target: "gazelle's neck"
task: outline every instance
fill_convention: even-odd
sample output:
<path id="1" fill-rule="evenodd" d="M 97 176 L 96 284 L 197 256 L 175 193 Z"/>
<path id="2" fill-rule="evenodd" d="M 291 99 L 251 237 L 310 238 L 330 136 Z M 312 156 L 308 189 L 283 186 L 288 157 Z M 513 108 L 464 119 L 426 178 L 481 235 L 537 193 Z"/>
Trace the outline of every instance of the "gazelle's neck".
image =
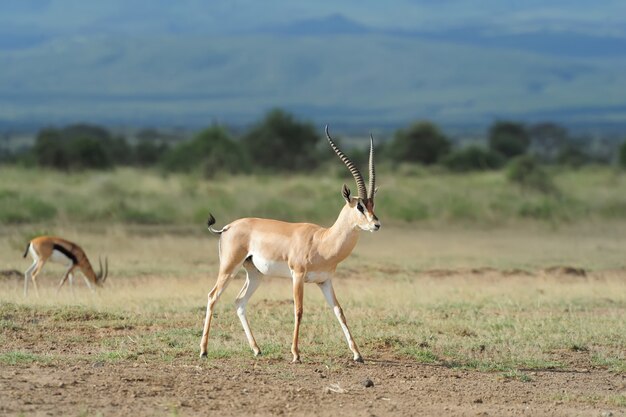
<path id="1" fill-rule="evenodd" d="M 81 263 L 80 267 L 83 273 L 93 284 L 97 284 L 98 282 L 98 278 L 88 258 L 87 259 L 86 255 Z"/>
<path id="2" fill-rule="evenodd" d="M 351 216 L 352 209 L 346 204 L 342 209 L 334 224 L 330 228 L 326 229 L 323 238 L 324 255 L 329 258 L 336 258 L 338 263 L 345 259 L 352 251 L 358 242 L 359 234 L 359 229 L 355 226 Z"/>

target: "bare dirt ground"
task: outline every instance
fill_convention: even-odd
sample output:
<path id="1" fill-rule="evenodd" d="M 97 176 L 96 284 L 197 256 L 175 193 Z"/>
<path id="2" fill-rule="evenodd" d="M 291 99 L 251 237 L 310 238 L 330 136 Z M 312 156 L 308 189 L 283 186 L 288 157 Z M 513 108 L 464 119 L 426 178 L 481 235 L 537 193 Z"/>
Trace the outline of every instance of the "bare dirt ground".
<path id="1" fill-rule="evenodd" d="M 130 336 L 138 329 L 93 329 L 78 327 L 60 338 L 49 334 L 55 330 L 35 323 L 26 333 L 9 338 L 1 351 L 50 351 L 68 360 L 0 365 L 0 416 L 117 416 L 140 415 L 189 416 L 198 415 L 243 416 L 285 415 L 294 416 L 521 416 L 626 416 L 626 374 L 613 371 L 593 363 L 590 352 L 567 349 L 553 353 L 553 358 L 566 366 L 556 369 L 519 369 L 520 375 L 462 369 L 442 364 L 426 364 L 396 355 L 382 346 L 362 364 L 354 363 L 344 355 L 325 357 L 318 355 L 305 356 L 302 364 L 290 364 L 286 345 L 284 359 L 246 356 L 206 360 L 190 358 L 188 352 L 183 360 L 166 362 L 150 358 L 116 361 L 77 359 L 76 353 L 89 356 L 95 353 L 92 348 L 75 342 L 104 332 Z M 427 274 L 447 276 L 453 272 L 432 270 Z M 508 274 L 504 270 L 499 277 L 504 280 Z M 492 280 L 498 273 L 491 271 Z"/>
<path id="2" fill-rule="evenodd" d="M 41 299 L 23 299 L 21 274 L 0 288 L 0 296 L 13 305 L 0 319 L 0 397 L 0 416 L 118 416 L 141 415 L 174 416 L 254 416 L 277 415 L 304 416 L 626 416 L 626 376 L 621 365 L 607 366 L 593 356 L 623 342 L 618 316 L 624 311 L 623 294 L 626 272 L 623 268 L 623 240 L 606 242 L 606 237 L 584 240 L 585 234 L 563 237 L 483 234 L 451 239 L 421 231 L 422 240 L 398 231 L 386 246 L 364 237 L 359 253 L 343 266 L 337 281 L 338 294 L 346 301 L 350 323 L 361 332 L 357 339 L 365 358 L 365 365 L 352 362 L 338 327 L 315 288 L 306 288 L 305 324 L 326 319 L 331 336 L 318 343 L 311 325 L 301 332 L 303 364 L 291 364 L 288 343 L 292 326 L 289 285 L 277 280 L 262 287 L 252 307 L 254 328 L 264 345 L 278 344 L 280 353 L 255 358 L 234 348 L 244 336 L 230 305 L 242 282 L 231 286 L 213 338 L 213 349 L 231 349 L 231 354 L 206 360 L 196 358 L 206 293 L 216 266 L 214 245 L 206 252 L 203 238 L 119 238 L 109 245 L 117 272 L 102 295 L 90 297 L 86 291 L 78 292 L 88 307 L 73 308 L 76 303 L 66 288 L 59 298 L 52 295 L 59 271 L 51 271 Z M 526 369 L 514 366 L 512 371 L 488 371 L 443 363 L 427 363 L 378 341 L 406 340 L 420 342 L 426 327 L 442 330 L 437 347 L 448 340 L 479 344 L 479 338 L 467 332 L 488 319 L 521 331 L 534 319 L 537 334 L 561 333 L 557 349 L 549 350 L 545 363 L 560 363 L 559 368 L 541 364 Z M 599 332 L 605 338 L 594 343 L 595 333 L 577 334 L 608 321 L 613 316 L 612 331 Z M 547 268 L 554 265 L 587 265 L 591 268 L 617 268 L 609 272 L 588 273 L 577 267 Z M 113 356 L 134 340 L 140 342 L 140 348 L 126 350 L 134 357 Z M 488 331 L 487 335 L 506 335 L 492 343 L 506 345 L 513 333 Z M 563 318 L 574 326 L 543 328 Z M 34 359 L 9 360 L 14 353 L 37 355 Z M 157 347 L 148 346 L 159 331 L 165 336 Z M 362 271 L 363 260 L 376 259 L 375 267 Z M 379 300 L 394 296 L 400 300 L 391 306 Z M 164 361 L 161 348 L 170 349 L 173 357 Z M 3 269 L 26 268 L 23 264 L 5 264 Z M 461 321 L 476 306 L 476 318 Z M 101 319 L 87 317 L 93 311 L 103 311 Z M 446 358 L 445 348 L 433 350 L 439 357 Z M 314 348 L 314 343 L 329 344 L 329 349 Z M 131 327 L 124 324 L 126 315 L 132 317 Z M 413 323 L 416 308 L 422 321 Z M 396 315 L 388 321 L 383 309 Z M 182 337 L 181 345 L 167 343 Z M 197 277 L 178 278 L 193 272 Z M 556 302 L 559 294 L 570 294 Z M 156 325 L 150 314 L 159 316 Z M 277 334 L 272 325 L 282 326 Z M 52 360 L 40 360 L 50 353 Z M 529 335 L 530 344 L 538 343 Z"/>
<path id="3" fill-rule="evenodd" d="M 205 364 L 180 366 L 149 363 L 64 365 L 15 367 L 0 368 L 1 414 L 42 416 L 77 415 L 125 416 L 132 415 L 220 415 L 225 416 L 262 415 L 325 416 L 338 415 L 375 416 L 425 416 L 432 415 L 461 416 L 518 416 L 624 416 L 625 407 L 604 403 L 603 399 L 626 390 L 626 376 L 587 367 L 584 360 L 569 370 L 533 371 L 531 383 L 504 377 L 500 374 L 449 369 L 445 367 L 420 364 L 408 360 L 378 359 L 371 358 L 363 365 L 349 362 L 337 363 L 331 369 L 322 363 L 291 364 L 286 361 L 268 360 L 214 360 Z M 365 387 L 367 379 L 374 384 L 370 387 Z"/>

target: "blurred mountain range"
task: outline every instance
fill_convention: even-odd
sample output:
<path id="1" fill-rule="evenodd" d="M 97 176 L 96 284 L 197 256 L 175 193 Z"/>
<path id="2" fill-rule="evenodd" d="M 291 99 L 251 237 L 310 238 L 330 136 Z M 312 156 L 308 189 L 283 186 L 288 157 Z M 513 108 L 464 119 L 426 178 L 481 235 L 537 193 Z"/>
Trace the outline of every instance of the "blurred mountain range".
<path id="1" fill-rule="evenodd" d="M 349 126 L 397 126 L 416 119 L 430 119 L 446 125 L 484 125 L 502 117 L 526 121 L 550 120 L 572 125 L 626 126 L 626 7 L 618 2 L 555 1 L 546 6 L 535 0 L 516 5 L 494 0 L 481 2 L 481 11 L 460 0 L 391 2 L 387 6 L 373 2 L 346 1 L 340 8 L 327 0 L 308 6 L 275 0 L 264 2 L 137 1 L 82 2 L 66 0 L 24 1 L 0 4 L 0 125 L 54 124 L 81 121 L 122 125 L 201 126 L 216 121 L 232 124 L 248 124 L 273 107 L 282 107 L 316 123 Z"/>

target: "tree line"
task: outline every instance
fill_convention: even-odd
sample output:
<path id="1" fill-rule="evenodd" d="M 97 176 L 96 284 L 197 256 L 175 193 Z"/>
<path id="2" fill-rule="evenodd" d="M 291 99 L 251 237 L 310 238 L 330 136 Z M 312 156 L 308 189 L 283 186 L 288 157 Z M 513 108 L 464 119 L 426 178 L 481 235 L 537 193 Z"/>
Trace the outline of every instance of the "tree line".
<path id="1" fill-rule="evenodd" d="M 218 173 L 281 172 L 308 172 L 318 168 L 334 155 L 325 146 L 323 137 L 311 123 L 298 120 L 292 115 L 280 109 L 273 109 L 261 120 L 236 137 L 225 126 L 213 125 L 197 133 L 189 140 L 175 142 L 162 140 L 157 131 L 143 130 L 132 143 L 122 136 L 115 136 L 103 127 L 81 124 L 58 128 L 44 128 L 37 133 L 34 147 L 18 155 L 4 155 L 3 161 L 63 170 L 104 169 L 121 166 L 158 167 L 168 172 L 182 172 L 199 171 L 208 178 Z M 457 143 L 446 136 L 436 124 L 421 120 L 395 132 L 392 138 L 384 142 L 378 141 L 376 148 L 377 162 L 388 161 L 392 167 L 405 163 L 443 166 L 452 171 L 492 170 L 501 168 L 515 160 L 522 159 L 521 165 L 554 164 L 577 166 L 589 163 L 617 163 L 626 168 L 626 141 L 620 146 L 617 156 L 590 152 L 586 142 L 570 136 L 565 127 L 552 123 L 541 123 L 528 126 L 514 121 L 496 121 L 489 127 L 485 143 L 468 144 Z M 368 155 L 366 149 L 351 149 L 349 153 L 355 163 L 365 163 Z"/>

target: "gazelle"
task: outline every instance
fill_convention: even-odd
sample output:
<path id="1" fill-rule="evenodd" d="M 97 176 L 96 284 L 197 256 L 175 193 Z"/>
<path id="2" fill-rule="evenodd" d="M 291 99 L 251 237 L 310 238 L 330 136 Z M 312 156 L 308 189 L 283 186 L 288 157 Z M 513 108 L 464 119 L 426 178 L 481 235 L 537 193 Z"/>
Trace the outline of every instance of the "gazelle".
<path id="1" fill-rule="evenodd" d="M 46 236 L 41 236 L 33 239 L 28 243 L 23 256 L 25 258 L 29 252 L 33 260 L 33 264 L 26 270 L 24 280 L 24 295 L 26 296 L 28 292 L 28 283 L 31 279 L 37 293 L 38 291 L 36 280 L 37 276 L 47 261 L 62 264 L 68 266 L 57 288 L 57 293 L 69 277 L 70 286 L 73 290 L 73 272 L 77 267 L 81 271 L 86 283 L 89 288 L 93 291 L 93 285 L 100 286 L 104 283 L 108 275 L 108 261 L 105 257 L 105 266 L 103 271 L 101 258 L 99 261 L 100 271 L 95 273 L 85 253 L 80 246 L 72 242 L 58 237 Z"/>
<path id="2" fill-rule="evenodd" d="M 354 177 L 358 191 L 358 197 L 352 197 L 349 188 L 344 184 L 342 190 L 345 203 L 335 223 L 329 228 L 307 223 L 290 223 L 274 220 L 255 218 L 243 218 L 235 221 L 218 230 L 212 228 L 216 221 L 213 215 L 209 214 L 208 227 L 211 232 L 220 236 L 219 245 L 220 266 L 216 284 L 209 293 L 206 314 L 200 348 L 201 357 L 207 356 L 208 336 L 215 304 L 226 287 L 243 265 L 248 277 L 236 300 L 236 310 L 251 348 L 256 356 L 261 352 L 250 329 L 246 314 L 247 303 L 259 285 L 263 275 L 292 278 L 295 322 L 291 351 L 294 362 L 300 362 L 298 338 L 303 309 L 303 283 L 317 283 L 338 319 L 355 361 L 364 362 L 351 334 L 343 312 L 334 292 L 332 281 L 337 265 L 351 254 L 359 238 L 359 229 L 373 232 L 379 230 L 380 223 L 374 212 L 375 176 L 373 138 L 370 134 L 369 173 L 369 193 L 360 172 L 345 154 L 335 144 L 329 134 L 327 125 L 325 131 L 329 144 Z"/>

